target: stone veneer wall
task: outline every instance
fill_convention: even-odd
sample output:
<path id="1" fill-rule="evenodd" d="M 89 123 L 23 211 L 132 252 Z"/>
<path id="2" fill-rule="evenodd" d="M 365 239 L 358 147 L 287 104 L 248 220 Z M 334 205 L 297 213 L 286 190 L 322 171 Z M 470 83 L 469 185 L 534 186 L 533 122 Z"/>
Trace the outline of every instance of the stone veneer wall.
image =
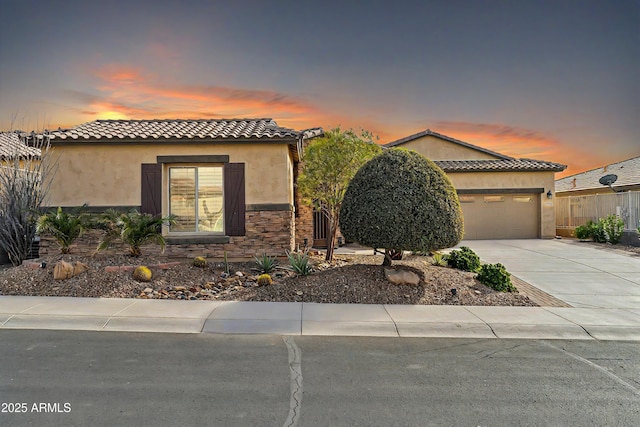
<path id="1" fill-rule="evenodd" d="M 231 236 L 229 243 L 219 244 L 168 244 L 163 254 L 157 245 L 144 245 L 141 249 L 143 255 L 157 255 L 169 258 L 192 258 L 196 256 L 203 256 L 208 258 L 223 259 L 225 250 L 229 259 L 251 259 L 255 256 L 265 253 L 270 256 L 285 256 L 285 251 L 294 249 L 295 232 L 293 210 L 268 210 L 266 211 L 246 211 L 246 236 Z M 71 254 L 82 255 L 93 255 L 103 232 L 91 229 L 71 246 Z M 40 256 L 54 255 L 59 253 L 59 248 L 53 239 L 48 236 L 42 236 L 40 246 Z M 108 250 L 104 251 L 105 254 L 127 254 L 127 246 L 119 243 Z"/>
<path id="2" fill-rule="evenodd" d="M 304 248 L 304 240 L 307 239 L 307 247 L 311 247 L 313 244 L 313 207 L 300 203 L 298 206 L 298 213 L 295 218 L 295 243 L 296 247 Z"/>

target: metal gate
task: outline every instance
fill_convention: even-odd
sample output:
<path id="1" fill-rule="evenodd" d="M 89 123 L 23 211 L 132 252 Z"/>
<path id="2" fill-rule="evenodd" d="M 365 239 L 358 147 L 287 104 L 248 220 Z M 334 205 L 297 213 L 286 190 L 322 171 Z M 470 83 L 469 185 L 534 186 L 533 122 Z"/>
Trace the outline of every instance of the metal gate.
<path id="1" fill-rule="evenodd" d="M 320 248 L 327 248 L 328 222 L 325 214 L 319 209 L 314 209 L 313 214 L 313 247 Z"/>

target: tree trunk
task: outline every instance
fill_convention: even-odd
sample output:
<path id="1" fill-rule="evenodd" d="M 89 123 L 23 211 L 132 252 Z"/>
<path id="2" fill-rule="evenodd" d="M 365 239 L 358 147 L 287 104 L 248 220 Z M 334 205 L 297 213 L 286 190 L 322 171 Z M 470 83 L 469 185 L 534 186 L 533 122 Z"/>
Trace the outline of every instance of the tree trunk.
<path id="1" fill-rule="evenodd" d="M 327 238 L 327 250 L 326 254 L 325 261 L 332 262 L 333 256 L 337 231 L 337 226 L 335 218 L 329 217 L 328 220 L 329 232 Z"/>
<path id="2" fill-rule="evenodd" d="M 392 265 L 392 250 L 390 249 L 385 249 L 383 263 L 382 265 L 386 267 L 388 267 Z"/>

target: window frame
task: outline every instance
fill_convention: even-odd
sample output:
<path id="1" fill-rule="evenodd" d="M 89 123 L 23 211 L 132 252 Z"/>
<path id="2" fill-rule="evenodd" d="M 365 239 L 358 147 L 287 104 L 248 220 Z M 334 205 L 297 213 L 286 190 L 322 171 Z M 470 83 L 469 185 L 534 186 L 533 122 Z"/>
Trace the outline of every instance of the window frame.
<path id="1" fill-rule="evenodd" d="M 167 229 L 168 237 L 189 237 L 210 236 L 226 236 L 226 203 L 225 184 L 225 163 L 190 163 L 181 162 L 179 163 L 165 163 L 166 169 L 166 188 L 167 202 L 166 206 L 168 214 L 172 215 L 171 202 L 171 168 L 182 169 L 195 169 L 195 200 L 194 204 L 195 218 L 195 231 L 172 231 L 170 225 Z M 199 168 L 219 168 L 221 172 L 222 206 L 222 231 L 198 231 L 200 214 L 199 213 L 198 202 Z"/>

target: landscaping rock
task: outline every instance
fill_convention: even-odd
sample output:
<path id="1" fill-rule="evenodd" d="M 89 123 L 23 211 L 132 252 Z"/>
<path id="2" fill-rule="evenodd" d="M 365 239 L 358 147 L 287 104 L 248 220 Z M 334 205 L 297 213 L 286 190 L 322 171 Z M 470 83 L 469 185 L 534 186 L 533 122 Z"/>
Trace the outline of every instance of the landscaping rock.
<path id="1" fill-rule="evenodd" d="M 410 271 L 404 270 L 399 270 L 385 269 L 385 276 L 390 283 L 398 285 L 406 284 L 411 285 L 418 285 L 420 282 L 420 277 L 415 273 Z"/>
<path id="2" fill-rule="evenodd" d="M 54 270 L 53 275 L 55 280 L 65 280 L 73 277 L 74 269 L 73 265 L 65 261 L 61 260 L 54 265 Z"/>

